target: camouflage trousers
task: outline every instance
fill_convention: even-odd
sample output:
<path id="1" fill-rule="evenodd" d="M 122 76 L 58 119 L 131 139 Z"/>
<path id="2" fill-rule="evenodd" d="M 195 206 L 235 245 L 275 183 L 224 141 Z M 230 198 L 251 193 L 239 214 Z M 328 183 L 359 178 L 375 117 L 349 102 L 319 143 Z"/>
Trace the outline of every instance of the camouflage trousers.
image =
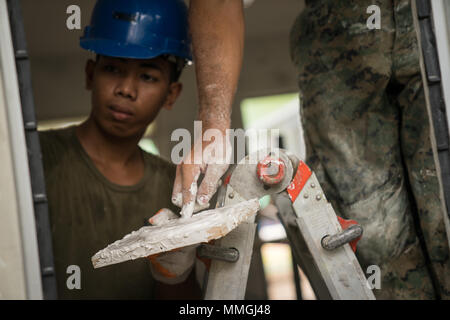
<path id="1" fill-rule="evenodd" d="M 358 221 L 364 228 L 363 239 L 358 243 L 357 256 L 364 271 L 370 265 L 378 265 L 381 270 L 381 289 L 373 291 L 378 299 L 450 299 L 450 272 L 449 249 L 443 218 L 444 210 L 441 204 L 439 184 L 430 141 L 430 127 L 421 79 L 417 42 L 409 0 L 361 0 L 347 1 L 307 0 L 306 8 L 295 22 L 291 32 L 291 56 L 297 68 L 301 102 L 301 117 L 305 135 L 307 157 L 306 162 L 315 172 L 329 200 L 340 215 Z M 366 23 L 369 16 L 366 12 L 367 7 L 373 4 L 380 6 L 381 29 L 368 29 Z"/>

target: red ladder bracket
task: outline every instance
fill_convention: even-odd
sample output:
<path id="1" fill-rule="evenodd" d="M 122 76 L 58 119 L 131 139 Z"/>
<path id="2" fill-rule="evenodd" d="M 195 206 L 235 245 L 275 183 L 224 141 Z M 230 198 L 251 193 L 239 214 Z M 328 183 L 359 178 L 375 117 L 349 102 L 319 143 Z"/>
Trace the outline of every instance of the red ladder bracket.
<path id="1" fill-rule="evenodd" d="M 300 161 L 295 175 L 289 186 L 287 188 L 287 192 L 293 204 L 296 199 L 311 176 L 312 172 L 308 166 L 302 161 Z M 337 217 L 339 222 L 343 230 L 347 229 L 347 228 L 352 225 L 359 224 L 354 220 L 346 220 L 338 216 Z M 349 243 L 353 251 L 356 252 L 356 248 L 357 242 L 362 238 L 360 237 Z"/>
<path id="2" fill-rule="evenodd" d="M 308 180 L 312 174 L 312 172 L 306 164 L 302 161 L 300 161 L 298 166 L 297 171 L 292 181 L 288 187 L 287 186 L 287 191 L 292 202 L 293 204 L 298 196 Z"/>

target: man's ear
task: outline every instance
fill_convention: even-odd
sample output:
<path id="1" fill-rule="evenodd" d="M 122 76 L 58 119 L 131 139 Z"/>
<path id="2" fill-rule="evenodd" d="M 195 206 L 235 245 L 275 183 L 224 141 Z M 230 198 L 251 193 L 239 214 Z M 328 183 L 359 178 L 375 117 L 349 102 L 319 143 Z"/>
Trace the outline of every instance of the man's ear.
<path id="1" fill-rule="evenodd" d="M 178 82 L 172 82 L 169 86 L 169 90 L 165 101 L 163 107 L 166 109 L 171 110 L 181 92 L 183 87 L 182 83 Z"/>
<path id="2" fill-rule="evenodd" d="M 85 86 L 87 90 L 91 90 L 92 89 L 93 81 L 94 71 L 96 64 L 96 62 L 91 59 L 90 59 L 86 62 L 85 69 L 85 82 L 86 80 Z"/>

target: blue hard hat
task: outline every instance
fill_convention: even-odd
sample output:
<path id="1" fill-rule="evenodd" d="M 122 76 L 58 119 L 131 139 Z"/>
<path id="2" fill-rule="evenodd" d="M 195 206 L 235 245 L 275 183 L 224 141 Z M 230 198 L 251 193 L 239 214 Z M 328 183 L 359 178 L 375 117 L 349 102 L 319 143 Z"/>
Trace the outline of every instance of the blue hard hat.
<path id="1" fill-rule="evenodd" d="M 181 0 L 98 0 L 92 13 L 90 25 L 85 28 L 84 34 L 80 39 L 80 47 L 89 50 L 101 55 L 116 57 L 140 59 L 148 59 L 163 55 L 172 55 L 192 62 L 188 25 L 188 12 L 186 4 Z"/>

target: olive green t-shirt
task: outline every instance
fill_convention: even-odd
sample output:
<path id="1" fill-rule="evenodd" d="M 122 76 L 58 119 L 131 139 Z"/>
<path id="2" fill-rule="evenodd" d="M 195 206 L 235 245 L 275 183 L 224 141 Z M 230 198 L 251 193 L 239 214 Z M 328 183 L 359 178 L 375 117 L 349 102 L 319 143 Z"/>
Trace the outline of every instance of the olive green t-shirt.
<path id="1" fill-rule="evenodd" d="M 39 132 L 42 152 L 53 244 L 54 259 L 58 286 L 58 296 L 62 299 L 150 299 L 153 295 L 153 281 L 147 259 L 139 259 L 96 269 L 92 266 L 91 257 L 97 252 L 116 240 L 121 239 L 127 234 L 144 226 L 145 221 L 163 207 L 174 209 L 171 203 L 172 184 L 175 177 L 175 166 L 158 157 L 142 151 L 145 165 L 144 175 L 140 182 L 133 186 L 121 186 L 110 182 L 98 170 L 81 145 L 75 134 L 75 126 L 64 129 Z M 80 289 L 73 288 L 76 284 L 75 271 L 67 268 L 72 265 L 80 267 Z"/>

